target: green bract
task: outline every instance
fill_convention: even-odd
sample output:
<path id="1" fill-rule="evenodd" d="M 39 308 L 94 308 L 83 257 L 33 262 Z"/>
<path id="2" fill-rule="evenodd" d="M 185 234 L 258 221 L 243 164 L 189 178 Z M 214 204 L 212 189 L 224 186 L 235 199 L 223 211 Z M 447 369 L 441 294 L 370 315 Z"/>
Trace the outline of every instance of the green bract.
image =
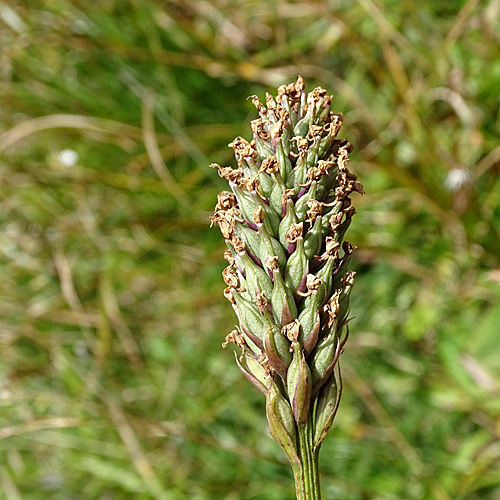
<path id="1" fill-rule="evenodd" d="M 350 293 L 355 273 L 346 270 L 354 247 L 342 239 L 354 213 L 350 198 L 352 192 L 364 193 L 362 186 L 346 167 L 351 146 L 348 141 L 336 138 L 343 116 L 330 111 L 331 96 L 319 87 L 306 95 L 303 78 L 299 77 L 297 82 L 279 87 L 276 99 L 267 93 L 265 107 L 255 95 L 251 98 L 261 117 L 252 121 L 253 139 L 250 143 L 238 136 L 231 144 L 238 164 L 237 169 L 212 164 L 228 182 L 231 190 L 220 193 L 212 222 L 219 226 L 229 249 L 225 254 L 229 264 L 222 274 L 227 285 L 225 295 L 232 303 L 239 320 L 239 328 L 227 336 L 225 345 L 231 341 L 241 347 L 242 353 L 238 364 L 247 378 L 267 396 L 267 414 L 272 435 L 287 454 L 297 477 L 302 474 L 304 447 L 300 436 L 307 436 L 316 454 L 331 425 L 337 409 L 342 387 L 338 362 L 347 335 L 342 334 L 347 322 Z"/>

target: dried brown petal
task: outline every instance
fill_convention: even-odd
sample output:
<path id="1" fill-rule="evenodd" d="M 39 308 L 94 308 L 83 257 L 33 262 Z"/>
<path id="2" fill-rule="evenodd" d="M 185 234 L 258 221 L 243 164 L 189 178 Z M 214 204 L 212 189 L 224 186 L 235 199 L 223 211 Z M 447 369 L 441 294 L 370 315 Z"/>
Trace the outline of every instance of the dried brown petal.
<path id="1" fill-rule="evenodd" d="M 261 225 L 264 221 L 264 212 L 262 207 L 261 206 L 257 206 L 253 211 L 253 220 L 256 225 Z"/>
<path id="2" fill-rule="evenodd" d="M 240 357 L 240 362 L 241 362 L 248 346 L 243 335 L 239 331 L 235 329 L 230 332 L 225 338 L 225 342 L 222 345 L 223 348 L 225 348 L 231 343 L 235 344 L 243 350 Z"/>
<path id="3" fill-rule="evenodd" d="M 328 135 L 332 137 L 336 137 L 340 129 L 342 124 L 343 118 L 342 114 L 338 114 L 330 113 L 328 116 L 329 123 L 326 123 L 323 128 Z"/>
<path id="4" fill-rule="evenodd" d="M 236 198 L 233 192 L 227 191 L 223 191 L 217 194 L 217 199 L 218 197 L 218 202 L 216 206 L 216 210 L 227 210 L 237 205 Z"/>
<path id="5" fill-rule="evenodd" d="M 313 291 L 317 290 L 322 283 L 322 280 L 318 278 L 314 275 L 312 274 L 308 274 L 306 278 L 306 285 L 307 289 L 306 293 L 298 291 L 297 294 L 303 297 L 307 297 L 312 295 Z"/>
<path id="6" fill-rule="evenodd" d="M 259 170 L 259 173 L 275 174 L 275 173 L 279 172 L 279 164 L 277 158 L 273 156 L 269 156 L 263 160 L 261 166 Z"/>
<path id="7" fill-rule="evenodd" d="M 233 236 L 232 240 L 231 238 L 231 243 L 233 246 L 236 252 L 241 253 L 245 252 L 246 248 L 246 246 L 244 242 L 242 240 L 235 236 Z"/>
<path id="8" fill-rule="evenodd" d="M 257 191 L 260 185 L 260 182 L 257 176 L 256 176 L 252 178 L 244 178 L 240 184 L 240 187 L 244 187 L 246 190 L 251 191 Z"/>
<path id="9" fill-rule="evenodd" d="M 270 94 L 266 92 L 266 103 L 268 110 L 274 110 L 276 107 L 276 102 L 273 96 Z"/>
<path id="10" fill-rule="evenodd" d="M 306 154 L 309 146 L 309 142 L 308 139 L 299 136 L 295 137 L 294 136 L 291 140 L 297 142 L 298 156 L 301 157 L 305 157 Z M 296 156 L 297 156 L 294 152 L 290 153 Z"/>
<path id="11" fill-rule="evenodd" d="M 268 359 L 267 355 L 263 352 L 261 352 L 258 357 L 257 361 L 263 369 L 266 375 L 270 375 L 270 374 L 274 373 L 274 371 L 271 366 Z"/>
<path id="12" fill-rule="evenodd" d="M 265 106 L 261 103 L 257 95 L 252 95 L 248 97 L 248 99 L 252 98 L 252 103 L 256 108 L 259 113 L 260 114 L 264 115 L 267 114 L 267 110 Z"/>
<path id="13" fill-rule="evenodd" d="M 271 129 L 271 137 L 276 138 L 278 138 L 282 136 L 284 130 L 285 124 L 285 122 L 281 119 L 279 119 L 273 126 Z"/>
<path id="14" fill-rule="evenodd" d="M 266 141 L 270 139 L 271 136 L 269 131 L 268 122 L 261 118 L 251 121 L 251 127 L 254 134 L 260 138 Z"/>
<path id="15" fill-rule="evenodd" d="M 232 208 L 228 210 L 218 210 L 214 215 L 210 217 L 211 225 L 218 225 L 224 238 L 228 240 L 232 240 L 234 233 L 234 213 Z"/>
<path id="16" fill-rule="evenodd" d="M 268 255 L 266 259 L 266 265 L 269 270 L 273 271 L 277 271 L 279 270 L 278 261 L 279 260 L 277 256 L 269 255 Z"/>
<path id="17" fill-rule="evenodd" d="M 231 288 L 237 288 L 239 285 L 239 279 L 237 274 L 235 270 L 232 266 L 228 266 L 223 270 L 222 275 L 223 278 L 225 283 Z"/>
<path id="18" fill-rule="evenodd" d="M 340 170 L 345 170 L 347 162 L 349 161 L 348 154 L 348 150 L 350 145 L 349 143 L 339 148 L 338 153 L 337 163 Z"/>
<path id="19" fill-rule="evenodd" d="M 324 313 L 328 316 L 328 327 L 332 326 L 335 320 L 339 310 L 339 298 L 342 290 L 338 288 L 332 296 L 325 304 L 323 308 Z"/>
<path id="20" fill-rule="evenodd" d="M 263 292 L 259 292 L 254 300 L 255 304 L 258 306 L 261 311 L 264 311 L 268 305 L 268 301 Z"/>
<path id="21" fill-rule="evenodd" d="M 307 135 L 307 139 L 311 141 L 315 141 L 320 139 L 323 131 L 323 127 L 322 126 L 313 124 L 312 126 L 311 124 L 309 131 Z"/>
<path id="22" fill-rule="evenodd" d="M 224 257 L 228 262 L 231 266 L 235 264 L 235 260 L 230 250 L 226 250 L 223 255 Z"/>
<path id="23" fill-rule="evenodd" d="M 317 217 L 322 214 L 323 207 L 323 203 L 319 201 L 312 199 L 307 201 L 307 205 L 309 206 L 309 210 L 307 212 L 307 219 L 306 219 L 311 225 L 312 226 Z"/>
<path id="24" fill-rule="evenodd" d="M 293 343 L 297 342 L 300 332 L 300 323 L 298 319 L 297 319 L 290 323 L 288 324 L 283 327 L 281 331 L 284 336 L 288 338 L 289 341 Z"/>
<path id="25" fill-rule="evenodd" d="M 291 104 L 300 101 L 303 92 L 305 87 L 304 79 L 299 75 L 297 82 L 288 84 L 287 85 L 283 85 L 278 88 L 278 99 L 280 102 L 282 97 L 286 96 Z"/>
<path id="26" fill-rule="evenodd" d="M 285 236 L 285 241 L 286 239 L 287 243 L 292 243 L 296 242 L 299 237 L 302 237 L 303 233 L 303 223 L 299 223 L 297 224 L 292 224 L 291 228 Z"/>
<path id="27" fill-rule="evenodd" d="M 293 197 L 296 193 L 296 189 L 294 188 L 292 189 L 286 189 L 282 196 L 282 204 L 284 207 L 287 203 L 288 199 L 292 199 Z"/>
<path id="28" fill-rule="evenodd" d="M 257 153 L 256 149 L 252 146 L 253 145 L 241 137 L 236 137 L 228 146 L 232 148 L 238 157 L 237 159 L 240 160 L 247 157 L 257 157 Z"/>
<path id="29" fill-rule="evenodd" d="M 329 225 L 332 232 L 333 233 L 337 232 L 338 229 L 341 223 L 343 216 L 343 212 L 339 212 L 339 213 L 332 215 L 329 220 Z"/>
<path id="30" fill-rule="evenodd" d="M 224 289 L 223 293 L 225 298 L 230 301 L 233 305 L 236 305 L 236 302 L 232 294 L 232 289 L 229 287 L 228 287 Z"/>
<path id="31" fill-rule="evenodd" d="M 289 113 L 284 106 L 281 105 L 277 105 L 275 112 L 276 116 L 278 117 L 281 122 L 282 120 L 284 124 L 285 123 L 289 121 L 290 117 Z"/>

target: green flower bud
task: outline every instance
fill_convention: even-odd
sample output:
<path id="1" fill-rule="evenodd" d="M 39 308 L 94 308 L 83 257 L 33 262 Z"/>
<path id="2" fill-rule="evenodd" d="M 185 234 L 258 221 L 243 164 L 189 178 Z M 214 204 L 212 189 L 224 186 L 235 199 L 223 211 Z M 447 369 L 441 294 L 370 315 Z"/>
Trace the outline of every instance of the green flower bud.
<path id="1" fill-rule="evenodd" d="M 277 256 L 280 269 L 284 270 L 286 266 L 287 262 L 284 250 L 278 241 L 273 237 L 268 232 L 266 227 L 260 225 L 259 231 L 259 235 L 261 238 L 261 243 L 259 251 L 259 256 L 263 264 L 266 265 L 267 258 L 271 256 Z"/>
<path id="2" fill-rule="evenodd" d="M 236 303 L 236 311 L 243 329 L 249 332 L 261 341 L 263 341 L 265 333 L 271 326 L 268 321 L 266 321 L 258 307 L 252 302 L 243 298 L 234 290 L 232 290 L 232 295 Z"/>
<path id="3" fill-rule="evenodd" d="M 288 243 L 286 240 L 286 236 L 289 232 L 294 224 L 298 224 L 298 219 L 294 208 L 294 204 L 292 200 L 288 198 L 286 208 L 286 212 L 285 216 L 282 220 L 279 227 L 279 241 L 283 248 L 288 248 Z"/>
<path id="4" fill-rule="evenodd" d="M 300 460 L 297 452 L 296 431 L 293 413 L 288 402 L 276 387 L 274 382 L 266 395 L 266 412 L 271 434 L 275 440 L 285 452 L 292 465 L 296 467 L 300 467 Z"/>
<path id="5" fill-rule="evenodd" d="M 331 427 L 339 405 L 342 388 L 341 378 L 339 373 L 339 386 L 333 372 L 328 382 L 324 385 L 319 394 L 315 413 L 316 417 L 314 440 L 314 446 L 319 447 L 326 437 L 327 434 Z"/>
<path id="6" fill-rule="evenodd" d="M 278 268 L 273 273 L 274 286 L 271 297 L 271 302 L 273 307 L 273 311 L 277 324 L 281 325 L 282 327 L 291 322 L 297 318 L 297 309 L 293 295 L 289 288 L 285 286 L 284 281 Z"/>
<path id="7" fill-rule="evenodd" d="M 299 198 L 295 205 L 295 211 L 299 220 L 303 220 L 309 207 L 308 206 L 308 202 L 315 199 L 317 185 L 316 181 L 313 181 L 309 189 L 309 191 Z"/>
<path id="8" fill-rule="evenodd" d="M 266 297 L 271 297 L 273 289 L 273 284 L 267 272 L 257 265 L 255 263 L 246 253 L 242 253 L 239 257 L 243 269 L 245 269 L 246 275 L 246 282 L 247 290 L 252 298 L 255 299 L 258 293 L 263 292 Z"/>
<path id="9" fill-rule="evenodd" d="M 289 258 L 286 266 L 285 281 L 286 286 L 294 293 L 302 288 L 301 285 L 305 285 L 304 281 L 309 269 L 309 262 L 305 254 L 303 238 L 299 236 L 296 241 L 297 245 L 295 250 Z"/>
<path id="10" fill-rule="evenodd" d="M 323 240 L 323 231 L 322 216 L 318 216 L 315 221 L 313 226 L 307 233 L 304 239 L 304 248 L 307 260 L 309 260 L 319 253 Z"/>
<path id="11" fill-rule="evenodd" d="M 264 340 L 264 348 L 270 363 L 273 368 L 280 376 L 284 383 L 286 380 L 288 367 L 292 359 L 292 355 L 290 351 L 290 343 L 276 326 L 266 332 Z"/>
<path id="12" fill-rule="evenodd" d="M 311 375 L 303 352 L 299 343 L 292 344 L 293 350 L 293 358 L 287 373 L 287 388 L 289 399 L 292 404 L 293 415 L 297 424 L 305 424 L 307 421 L 308 413 L 311 400 Z"/>

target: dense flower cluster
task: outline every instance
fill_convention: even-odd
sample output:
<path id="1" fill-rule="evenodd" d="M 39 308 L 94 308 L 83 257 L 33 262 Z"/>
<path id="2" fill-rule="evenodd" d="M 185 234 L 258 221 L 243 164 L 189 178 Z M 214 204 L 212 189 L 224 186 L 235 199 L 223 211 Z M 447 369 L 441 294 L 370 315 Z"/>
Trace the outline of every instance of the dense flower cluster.
<path id="1" fill-rule="evenodd" d="M 299 77 L 297 82 L 279 87 L 276 99 L 267 93 L 265 106 L 255 95 L 251 97 L 261 117 L 251 122 L 254 139 L 250 143 L 238 136 L 231 144 L 238 164 L 237 168 L 212 165 L 229 183 L 231 190 L 220 192 L 212 222 L 219 226 L 228 246 L 225 256 L 229 263 L 222 275 L 227 287 L 223 294 L 233 304 L 240 326 L 229 334 L 224 345 L 235 343 L 243 350 L 237 362 L 247 379 L 266 395 L 268 418 L 272 435 L 285 451 L 291 462 L 299 463 L 298 434 L 300 427 L 308 423 L 314 448 L 319 448 L 331 425 L 340 399 L 341 385 L 338 361 L 347 335 L 342 333 L 347 321 L 350 294 L 355 273 L 347 270 L 353 246 L 342 239 L 355 212 L 350 199 L 351 192 L 363 193 L 363 187 L 347 169 L 348 155 L 352 148 L 348 141 L 335 139 L 342 123 L 342 115 L 330 111 L 331 97 L 320 87 L 306 95 L 303 78 Z"/>

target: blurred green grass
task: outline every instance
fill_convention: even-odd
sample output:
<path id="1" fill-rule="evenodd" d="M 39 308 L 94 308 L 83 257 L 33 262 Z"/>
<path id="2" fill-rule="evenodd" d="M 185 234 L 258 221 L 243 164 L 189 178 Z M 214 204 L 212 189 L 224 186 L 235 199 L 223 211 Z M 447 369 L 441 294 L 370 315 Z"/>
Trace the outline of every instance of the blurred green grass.
<path id="1" fill-rule="evenodd" d="M 223 242 L 218 231 L 208 229 L 208 216 L 224 183 L 208 163 L 232 164 L 228 143 L 237 135 L 250 136 L 249 120 L 256 116 L 246 96 L 263 93 L 302 74 L 309 89 L 320 84 L 335 96 L 334 109 L 346 115 L 342 134 L 356 146 L 351 161 L 368 194 L 357 201 L 358 213 L 350 230 L 350 240 L 359 247 L 353 266 L 358 273 L 352 307 L 352 331 L 343 362 L 346 389 L 335 427 L 323 448 L 321 462 L 324 498 L 362 499 L 497 500 L 500 496 L 500 230 L 500 2 L 471 0 L 430 3 L 389 0 L 346 2 L 222 0 L 34 1 L 5 2 L 0 8 L 0 250 L 0 499 L 91 499 L 232 500 L 293 498 L 292 476 L 278 447 L 268 436 L 262 397 L 241 376 L 230 355 L 219 346 L 236 319 L 222 295 Z"/>

